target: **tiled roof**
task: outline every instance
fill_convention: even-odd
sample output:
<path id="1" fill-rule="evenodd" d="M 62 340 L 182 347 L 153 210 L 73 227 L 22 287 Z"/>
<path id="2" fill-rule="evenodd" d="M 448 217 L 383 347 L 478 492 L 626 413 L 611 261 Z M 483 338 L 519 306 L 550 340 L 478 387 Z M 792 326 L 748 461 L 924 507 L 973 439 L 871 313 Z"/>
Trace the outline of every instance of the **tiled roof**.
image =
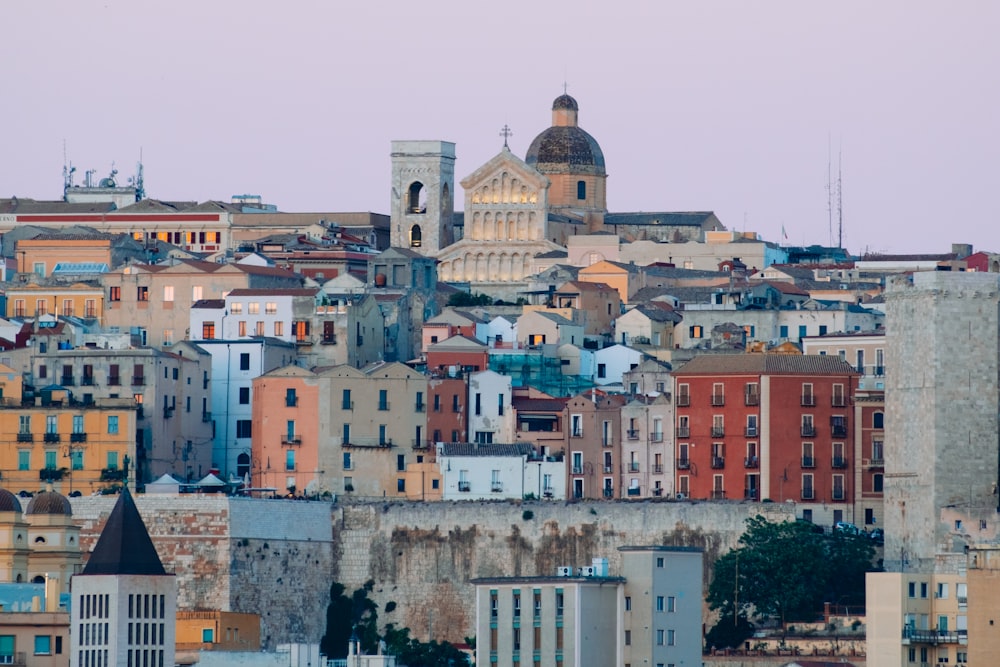
<path id="1" fill-rule="evenodd" d="M 518 411 L 538 411 L 561 412 L 565 406 L 567 399 L 551 398 L 553 399 L 543 398 L 513 398 L 512 401 L 513 408 Z"/>
<path id="2" fill-rule="evenodd" d="M 225 299 L 203 299 L 195 302 L 191 307 L 195 309 L 221 309 L 225 308 Z"/>
<path id="3" fill-rule="evenodd" d="M 229 291 L 229 297 L 265 297 L 270 296 L 315 297 L 321 290 L 318 288 L 276 288 L 272 289 L 262 288 L 240 288 Z"/>
<path id="4" fill-rule="evenodd" d="M 682 367 L 675 375 L 695 375 L 757 374 L 770 375 L 792 374 L 843 375 L 857 375 L 855 369 L 846 361 L 835 355 L 760 354 L 733 354 L 729 355 L 698 355 Z"/>
<path id="5" fill-rule="evenodd" d="M 127 488 L 123 489 L 83 570 L 82 575 L 139 575 L 150 576 L 165 575 L 166 573 L 133 499 Z"/>
<path id="6" fill-rule="evenodd" d="M 609 213 L 605 215 L 605 225 L 611 225 L 696 226 L 703 225 L 715 213 L 710 212 L 643 212 Z"/>
<path id="7" fill-rule="evenodd" d="M 492 457 L 505 456 L 516 457 L 534 454 L 534 447 L 528 443 L 503 444 L 499 443 L 484 444 L 476 443 L 443 443 L 442 456 L 469 456 Z"/>
<path id="8" fill-rule="evenodd" d="M 565 251 L 556 250 L 552 250 L 547 252 L 538 254 L 534 257 L 537 259 L 563 259 L 568 257 L 568 253 Z"/>

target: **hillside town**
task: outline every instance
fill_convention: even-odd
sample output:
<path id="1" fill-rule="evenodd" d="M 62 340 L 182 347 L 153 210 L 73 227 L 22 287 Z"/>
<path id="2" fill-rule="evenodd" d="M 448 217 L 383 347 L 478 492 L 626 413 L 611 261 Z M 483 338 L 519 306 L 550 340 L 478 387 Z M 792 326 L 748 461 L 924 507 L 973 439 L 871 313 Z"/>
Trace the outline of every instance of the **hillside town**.
<path id="1" fill-rule="evenodd" d="M 454 142 L 392 140 L 383 212 L 289 212 L 257 193 L 210 201 L 163 201 L 147 195 L 142 163 L 127 181 L 65 166 L 61 199 L 0 198 L 0 555 L 0 663 L 29 666 L 306 665 L 402 667 L 408 663 L 362 633 L 360 616 L 338 626 L 345 640 L 333 647 L 331 585 L 378 607 L 378 633 L 407 628 L 413 641 L 449 643 L 476 665 L 574 665 L 989 665 L 997 648 L 1000 450 L 1000 254 L 960 242 L 922 254 L 855 254 L 835 245 L 796 246 L 740 230 L 710 211 L 609 211 L 613 183 L 599 141 L 583 129 L 579 101 L 564 92 L 523 157 L 504 145 L 483 165 L 458 164 Z M 734 549 L 756 516 L 832 539 L 847 534 L 873 550 L 863 600 L 827 599 L 824 612 L 806 622 L 758 622 L 753 636 L 727 647 L 705 640 L 720 613 L 706 602 L 716 562 Z"/>

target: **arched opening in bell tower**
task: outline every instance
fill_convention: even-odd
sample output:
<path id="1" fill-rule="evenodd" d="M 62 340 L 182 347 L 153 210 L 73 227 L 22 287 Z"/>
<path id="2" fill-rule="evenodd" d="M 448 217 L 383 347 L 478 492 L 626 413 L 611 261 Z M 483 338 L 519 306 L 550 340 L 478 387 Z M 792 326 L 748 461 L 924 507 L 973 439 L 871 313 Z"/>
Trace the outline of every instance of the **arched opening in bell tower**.
<path id="1" fill-rule="evenodd" d="M 417 181 L 410 185 L 408 190 L 407 207 L 407 213 L 412 214 L 421 214 L 426 213 L 427 199 L 426 194 L 426 190 L 421 182 Z"/>
<path id="2" fill-rule="evenodd" d="M 420 226 L 415 224 L 411 227 L 410 232 L 410 247 L 421 247 L 422 243 L 422 232 Z"/>

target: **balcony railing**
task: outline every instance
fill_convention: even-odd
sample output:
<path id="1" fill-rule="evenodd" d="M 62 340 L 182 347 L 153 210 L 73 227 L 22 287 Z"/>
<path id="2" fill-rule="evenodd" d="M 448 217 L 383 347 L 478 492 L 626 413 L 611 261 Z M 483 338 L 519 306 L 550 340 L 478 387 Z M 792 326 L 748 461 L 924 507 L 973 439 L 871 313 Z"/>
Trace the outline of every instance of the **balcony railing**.
<path id="1" fill-rule="evenodd" d="M 116 375 L 109 375 L 108 378 L 108 386 L 120 386 L 121 382 L 120 376 Z"/>
<path id="2" fill-rule="evenodd" d="M 17 442 L 29 443 L 34 441 L 32 433 L 17 433 Z"/>
<path id="3" fill-rule="evenodd" d="M 689 458 L 684 457 L 677 460 L 677 465 L 678 469 L 682 469 L 685 470 L 690 468 L 690 462 Z"/>
<path id="4" fill-rule="evenodd" d="M 724 437 L 725 433 L 725 429 L 724 426 L 712 426 L 711 431 L 711 437 L 716 438 Z"/>
<path id="5" fill-rule="evenodd" d="M 758 431 L 757 427 L 753 426 L 747 426 L 745 429 L 745 437 L 758 437 Z"/>
<path id="6" fill-rule="evenodd" d="M 613 498 L 614 496 L 614 490 L 615 489 L 607 487 L 602 488 L 603 494 L 602 494 L 604 498 Z"/>
<path id="7" fill-rule="evenodd" d="M 627 436 L 629 440 L 639 440 L 639 430 L 635 429 L 631 429 L 627 431 Z"/>
<path id="8" fill-rule="evenodd" d="M 814 498 L 814 491 L 812 487 L 811 487 L 801 489 L 801 498 L 804 500 L 810 500 Z"/>
<path id="9" fill-rule="evenodd" d="M 663 441 L 663 432 L 658 432 L 654 431 L 650 437 L 651 442 L 657 443 Z"/>
<path id="10" fill-rule="evenodd" d="M 380 411 L 387 411 L 391 408 L 389 402 L 380 402 L 377 409 Z"/>
<path id="11" fill-rule="evenodd" d="M 175 408 L 171 406 L 165 406 L 163 409 L 163 416 L 166 420 L 166 418 L 170 418 L 174 415 Z"/>
<path id="12" fill-rule="evenodd" d="M 44 468 L 39 471 L 39 479 L 42 481 L 59 481 L 64 477 L 67 471 L 63 468 Z"/>
<path id="13" fill-rule="evenodd" d="M 746 488 L 744 492 L 744 499 L 749 500 L 757 500 L 759 496 L 759 489 L 755 488 Z"/>
<path id="14" fill-rule="evenodd" d="M 640 466 L 639 462 L 630 462 L 629 465 L 629 472 L 636 473 L 640 471 Z"/>
<path id="15" fill-rule="evenodd" d="M 60 379 L 60 384 L 63 386 L 73 386 L 75 383 L 75 378 L 71 375 L 63 375 Z"/>
<path id="16" fill-rule="evenodd" d="M 131 384 L 134 386 L 144 386 L 145 382 L 145 376 L 132 376 Z"/>
<path id="17" fill-rule="evenodd" d="M 845 499 L 845 492 L 843 488 L 834 488 L 832 492 L 832 500 L 837 501 L 841 501 Z"/>
<path id="18" fill-rule="evenodd" d="M 833 437 L 843 438 L 847 436 L 847 428 L 845 424 L 832 424 L 831 427 L 831 432 Z"/>
<path id="19" fill-rule="evenodd" d="M 470 492 L 471 488 L 470 482 L 466 481 L 458 481 L 458 492 Z"/>
<path id="20" fill-rule="evenodd" d="M 573 466 L 572 469 L 571 474 L 578 475 L 582 475 L 583 473 L 583 466 Z"/>
<path id="21" fill-rule="evenodd" d="M 286 396 L 285 401 L 286 407 L 297 407 L 298 397 L 296 396 Z"/>
<path id="22" fill-rule="evenodd" d="M 664 470 L 664 466 L 661 464 L 653 464 L 652 467 L 652 472 L 655 474 L 662 474 Z"/>
<path id="23" fill-rule="evenodd" d="M 759 395 L 754 393 L 746 393 L 745 396 L 745 406 L 755 406 L 759 405 Z"/>
<path id="24" fill-rule="evenodd" d="M 814 425 L 809 425 L 803 424 L 801 427 L 801 437 L 813 437 L 816 435 L 816 431 Z"/>
<path id="25" fill-rule="evenodd" d="M 301 445 L 302 440 L 300 436 L 290 436 L 286 434 L 282 436 L 281 445 L 296 446 Z"/>
<path id="26" fill-rule="evenodd" d="M 800 405 L 804 407 L 810 407 L 815 405 L 815 397 L 810 394 L 804 394 L 801 397 Z"/>
<path id="27" fill-rule="evenodd" d="M 832 459 L 832 467 L 836 469 L 842 469 L 847 467 L 847 461 L 845 457 L 839 456 L 841 457 L 835 456 Z"/>
<path id="28" fill-rule="evenodd" d="M 94 376 L 84 376 L 81 380 L 81 386 L 94 386 Z"/>
<path id="29" fill-rule="evenodd" d="M 711 498 L 714 500 L 718 500 L 726 498 L 724 489 L 714 489 L 711 493 Z"/>
<path id="30" fill-rule="evenodd" d="M 937 644 L 953 644 L 964 643 L 967 639 L 967 631 L 959 630 L 918 629 L 908 626 L 904 626 L 902 634 L 903 639 L 918 643 Z"/>
<path id="31" fill-rule="evenodd" d="M 750 457 L 746 457 L 744 462 L 745 468 L 750 469 L 755 469 L 759 468 L 759 459 L 755 455 Z"/>
<path id="32" fill-rule="evenodd" d="M 635 496 L 639 496 L 642 490 L 638 487 L 631 487 L 627 489 L 627 496 L 633 497 Z"/>
<path id="33" fill-rule="evenodd" d="M 421 413 L 425 412 L 426 408 L 426 404 L 424 403 L 416 403 L 415 406 L 415 412 L 420 413 Z"/>
<path id="34" fill-rule="evenodd" d="M 711 467 L 714 469 L 720 469 L 724 468 L 725 462 L 725 458 L 720 456 L 713 456 L 711 460 Z"/>
<path id="35" fill-rule="evenodd" d="M 686 407 L 690 406 L 690 394 L 678 394 L 676 401 L 676 405 L 680 407 Z"/>
<path id="36" fill-rule="evenodd" d="M 815 468 L 815 458 L 812 456 L 802 456 L 801 461 L 801 468 Z"/>
<path id="37" fill-rule="evenodd" d="M 575 429 L 571 431 L 571 437 L 578 438 L 583 437 L 583 432 L 582 428 L 578 428 L 580 429 Z"/>
<path id="38" fill-rule="evenodd" d="M 123 469 L 113 468 L 106 468 L 101 470 L 101 481 L 111 482 L 120 481 L 125 479 L 125 472 Z"/>
<path id="39" fill-rule="evenodd" d="M 547 487 L 543 487 L 543 497 L 548 498 L 552 498 L 554 495 L 554 488 L 550 486 L 545 486 Z"/>
<path id="40" fill-rule="evenodd" d="M 87 433 L 81 432 L 75 432 L 71 434 L 70 443 L 81 443 L 87 441 Z"/>
<path id="41" fill-rule="evenodd" d="M 663 494 L 663 488 L 661 487 L 653 487 L 652 492 L 653 496 L 658 497 L 662 496 Z"/>
<path id="42" fill-rule="evenodd" d="M 724 394 L 713 394 L 711 400 L 712 406 L 725 406 L 725 399 Z"/>
<path id="43" fill-rule="evenodd" d="M 872 468 L 879 468 L 884 467 L 884 459 L 880 458 L 874 459 L 865 459 L 863 464 L 867 467 Z"/>
<path id="44" fill-rule="evenodd" d="M 503 483 L 496 481 L 491 482 L 491 492 L 498 493 L 503 491 Z"/>
<path id="45" fill-rule="evenodd" d="M 604 474 L 612 474 L 614 470 L 614 469 L 613 465 L 605 465 L 604 464 L 603 469 Z"/>
<path id="46" fill-rule="evenodd" d="M 61 441 L 61 437 L 59 433 L 55 432 L 46 432 L 44 435 L 44 442 L 49 443 L 57 443 Z"/>
<path id="47" fill-rule="evenodd" d="M 342 401 L 341 404 L 341 409 L 344 410 L 353 410 L 354 408 L 354 402 L 352 401 Z"/>
<path id="48" fill-rule="evenodd" d="M 678 426 L 676 430 L 677 437 L 682 438 L 686 438 L 690 437 L 690 428 L 687 426 Z"/>

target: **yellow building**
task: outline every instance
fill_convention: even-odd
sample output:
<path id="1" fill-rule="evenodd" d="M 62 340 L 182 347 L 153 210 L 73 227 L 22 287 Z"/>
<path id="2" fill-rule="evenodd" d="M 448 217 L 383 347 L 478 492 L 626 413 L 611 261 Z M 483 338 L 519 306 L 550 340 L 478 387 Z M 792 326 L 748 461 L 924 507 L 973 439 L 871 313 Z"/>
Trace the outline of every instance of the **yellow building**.
<path id="1" fill-rule="evenodd" d="M 34 238 L 18 240 L 15 244 L 15 255 L 20 273 L 34 273 L 40 276 L 50 276 L 57 265 L 87 263 L 112 265 L 112 237 L 108 235 L 94 235 L 90 236 L 49 234 L 42 234 Z"/>
<path id="2" fill-rule="evenodd" d="M 104 292 L 100 286 L 79 282 L 71 284 L 39 284 L 31 283 L 9 286 L 6 291 L 7 299 L 6 318 L 32 319 L 43 316 L 60 316 L 98 319 L 99 324 L 103 320 Z"/>
<path id="3" fill-rule="evenodd" d="M 178 611 L 176 615 L 176 647 L 178 652 L 202 650 L 231 651 L 261 651 L 260 616 L 256 614 L 214 610 L 194 610 L 192 611 Z"/>
<path id="4" fill-rule="evenodd" d="M 122 482 L 125 456 L 135 461 L 136 405 L 132 398 L 100 398 L 90 402 L 77 401 L 68 390 L 54 385 L 41 388 L 38 396 L 23 396 L 23 378 L 9 367 L 0 364 L 0 477 L 5 488 L 18 492 L 22 491 L 33 492 L 51 483 L 56 491 L 67 494 L 78 491 L 87 495 Z"/>

